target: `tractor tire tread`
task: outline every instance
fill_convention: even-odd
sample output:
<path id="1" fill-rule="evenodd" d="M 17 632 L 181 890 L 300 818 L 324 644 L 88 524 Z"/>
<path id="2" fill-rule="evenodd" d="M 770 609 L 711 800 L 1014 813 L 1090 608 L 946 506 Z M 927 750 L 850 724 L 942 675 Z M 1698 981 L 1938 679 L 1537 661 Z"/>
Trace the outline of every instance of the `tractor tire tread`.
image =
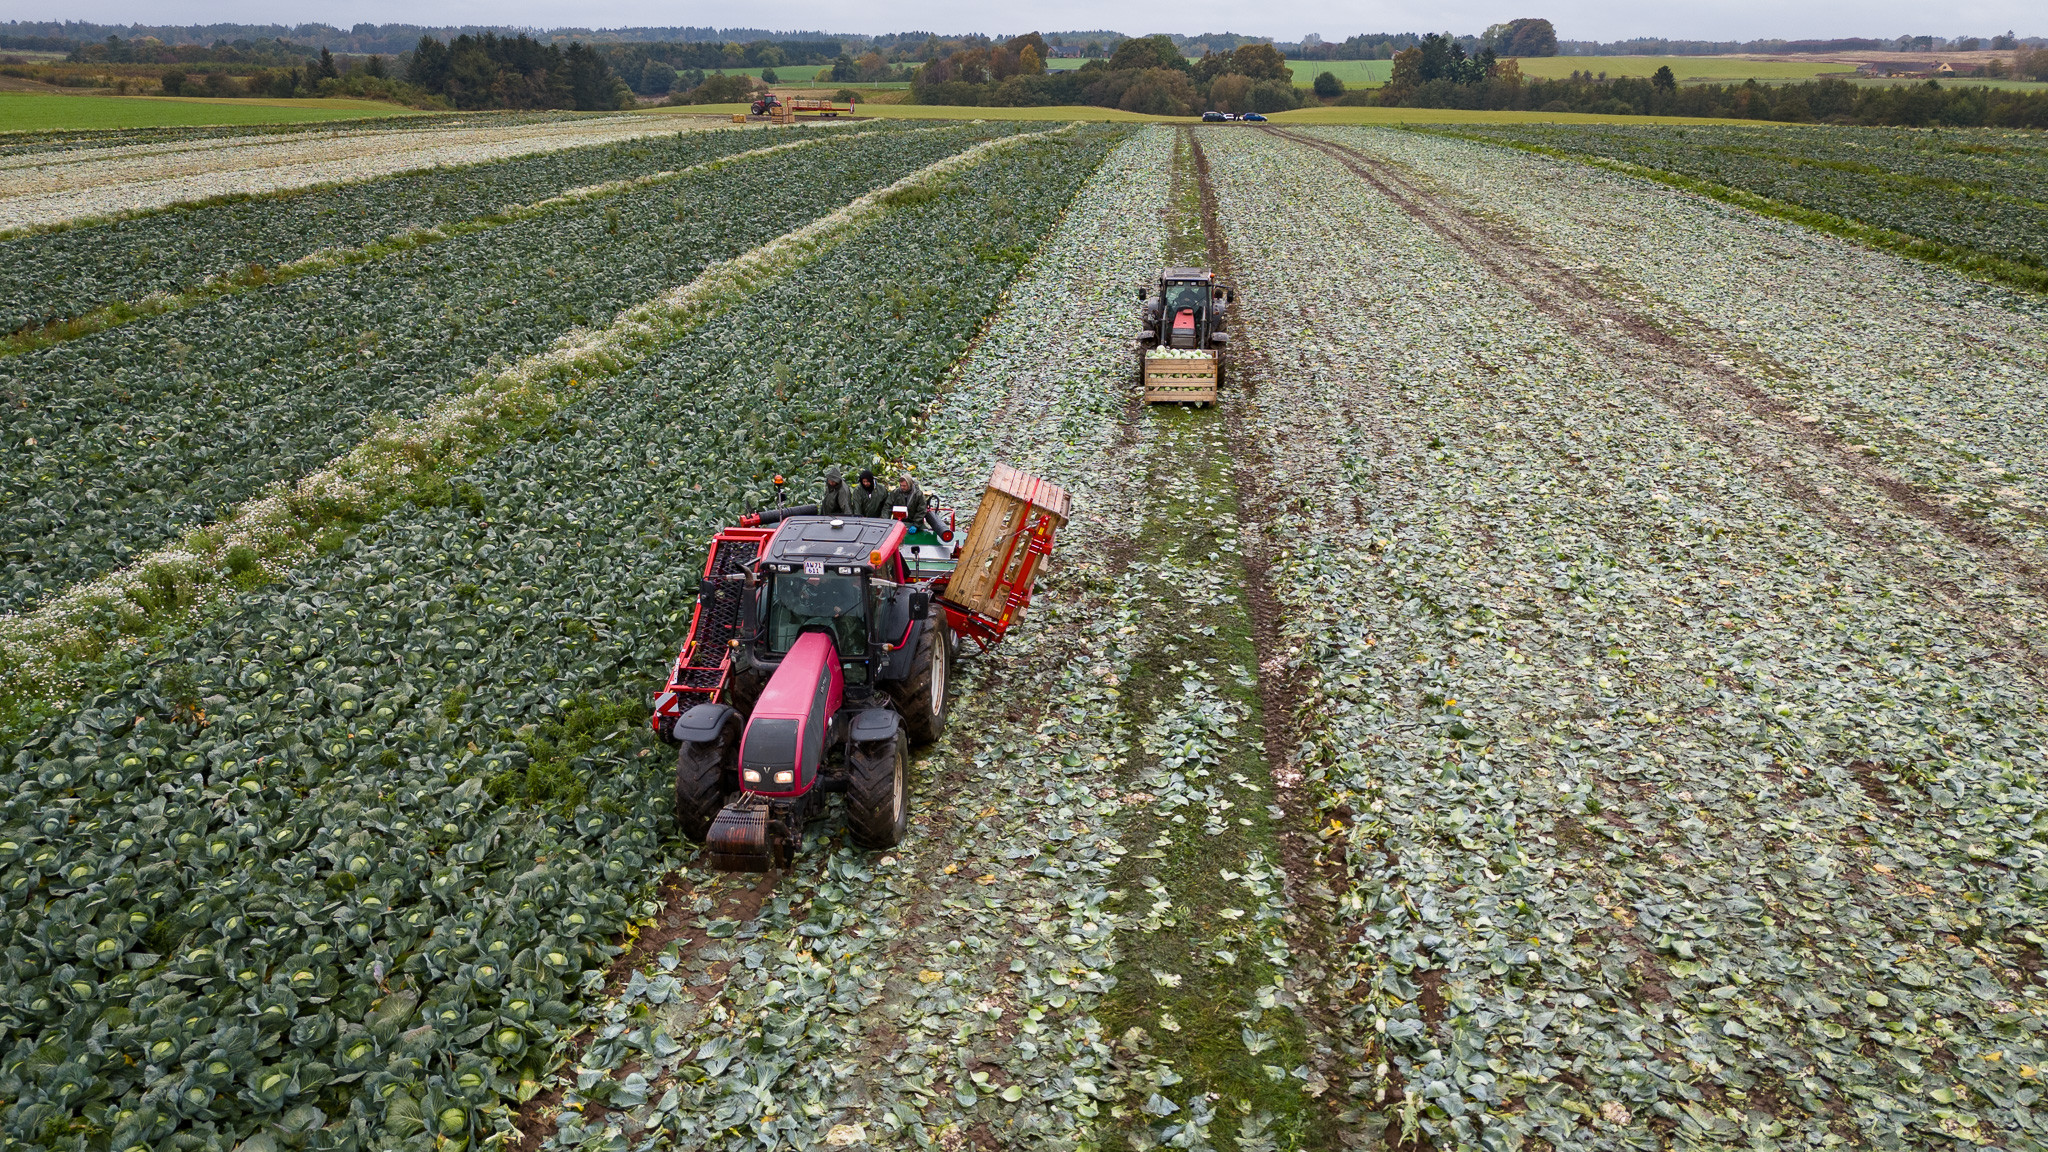
<path id="1" fill-rule="evenodd" d="M 679 831 L 691 842 L 703 843 L 714 820 L 736 786 L 733 764 L 737 749 L 739 723 L 735 717 L 721 731 L 717 740 L 703 742 L 683 741 L 678 744 L 674 812 Z"/>
<path id="2" fill-rule="evenodd" d="M 846 796 L 847 821 L 852 841 L 861 848 L 871 850 L 893 847 L 900 843 L 907 827 L 908 750 L 902 729 L 888 739 L 849 745 L 847 752 L 848 778 Z M 898 797 L 899 787 L 906 793 Z"/>
<path id="3" fill-rule="evenodd" d="M 934 613 L 919 639 L 909 674 L 896 689 L 895 698 L 904 728 L 913 744 L 926 745 L 935 741 L 944 733 L 950 702 L 952 645 L 945 641 L 950 630 L 942 613 Z M 936 708 L 931 705 L 935 667 L 937 675 L 942 677 L 939 702 Z"/>

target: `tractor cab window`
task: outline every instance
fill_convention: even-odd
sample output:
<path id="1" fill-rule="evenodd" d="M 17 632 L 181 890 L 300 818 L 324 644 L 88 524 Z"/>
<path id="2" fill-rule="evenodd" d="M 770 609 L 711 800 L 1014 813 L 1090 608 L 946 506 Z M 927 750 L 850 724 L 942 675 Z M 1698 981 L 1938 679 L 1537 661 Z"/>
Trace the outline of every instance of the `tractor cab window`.
<path id="1" fill-rule="evenodd" d="M 776 654 L 787 652 L 806 629 L 821 626 L 831 632 L 840 656 L 860 656 L 866 653 L 868 627 L 864 583 L 859 576 L 843 574 L 809 575 L 793 573 L 776 574 L 769 589 L 766 632 L 769 649 Z"/>
<path id="2" fill-rule="evenodd" d="M 1168 315 L 1173 315 L 1184 309 L 1193 309 L 1199 314 L 1207 309 L 1210 298 L 1210 292 L 1207 286 L 1202 284 L 1177 283 L 1168 285 L 1166 289 L 1166 308 Z"/>

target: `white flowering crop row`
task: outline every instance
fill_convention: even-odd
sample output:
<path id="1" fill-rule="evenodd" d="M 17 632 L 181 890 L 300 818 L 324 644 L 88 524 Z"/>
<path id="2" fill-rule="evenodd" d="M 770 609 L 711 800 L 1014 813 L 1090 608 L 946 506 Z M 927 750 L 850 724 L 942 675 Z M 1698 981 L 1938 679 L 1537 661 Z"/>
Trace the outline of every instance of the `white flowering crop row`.
<path id="1" fill-rule="evenodd" d="M 1972 284 L 1938 268 L 1901 260 L 1872 260 L 1866 252 L 1795 225 L 1763 222 L 1740 210 L 1707 207 L 1695 197 L 1653 184 L 1586 171 L 1573 164 L 1455 141 L 1424 139 L 1403 149 L 1404 160 L 1448 194 L 1484 197 L 1485 180 L 1508 177 L 1540 190 L 1517 210 L 1567 262 L 1629 286 L 1639 307 L 1734 364 L 1791 409 L 1793 416 L 1995 531 L 2048 556 L 2048 444 L 2032 432 L 2036 414 L 2048 406 L 2048 310 L 2040 298 Z M 1613 229 L 1648 205 L 1692 205 L 1665 226 L 1683 235 L 1684 261 L 1655 246 L 1613 244 Z"/>
<path id="2" fill-rule="evenodd" d="M 1698 179 L 1865 224 L 2038 269 L 2048 260 L 2048 146 L 2039 132 L 2008 129 L 1926 129 L 1800 125 L 1529 125 L 1472 125 L 1443 129 L 1451 134 L 1548 149 Z"/>

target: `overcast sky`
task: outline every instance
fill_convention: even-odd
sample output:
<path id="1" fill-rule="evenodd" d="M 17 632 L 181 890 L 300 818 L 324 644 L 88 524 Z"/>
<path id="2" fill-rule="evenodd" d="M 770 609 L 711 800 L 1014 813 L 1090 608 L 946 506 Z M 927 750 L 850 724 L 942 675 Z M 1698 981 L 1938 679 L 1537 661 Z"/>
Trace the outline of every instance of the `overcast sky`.
<path id="1" fill-rule="evenodd" d="M 1364 4 L 1309 0 L 1283 5 L 1246 4 L 1232 0 L 1189 0 L 1168 10 L 1155 3 L 1043 0 L 1034 4 L 965 8 L 951 0 L 855 0 L 830 4 L 665 3 L 660 0 L 325 0 L 314 3 L 246 0 L 0 0 L 0 19 L 77 19 L 111 23 L 324 22 L 346 28 L 354 22 L 607 27 L 633 25 L 801 28 L 837 32 L 879 33 L 907 30 L 1002 33 L 1108 28 L 1130 33 L 1230 31 L 1293 40 L 1312 32 L 1333 40 L 1355 33 L 1441 30 L 1475 34 L 1491 23 L 1527 16 L 1549 17 L 1562 38 L 1611 40 L 1642 36 L 1726 40 L 1801 38 L 1990 35 L 2010 28 L 2031 36 L 2048 29 L 2039 0 L 1971 0 L 1930 8 L 1901 0 L 1682 0 L 1654 5 L 1616 0 L 1453 0 L 1441 4 L 1388 0 Z"/>

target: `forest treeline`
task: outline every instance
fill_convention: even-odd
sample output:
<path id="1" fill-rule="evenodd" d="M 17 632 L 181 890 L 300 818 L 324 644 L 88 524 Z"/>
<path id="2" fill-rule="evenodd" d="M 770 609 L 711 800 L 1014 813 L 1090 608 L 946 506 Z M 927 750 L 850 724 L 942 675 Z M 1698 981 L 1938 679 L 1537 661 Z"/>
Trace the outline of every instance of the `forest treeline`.
<path id="1" fill-rule="evenodd" d="M 2008 90 L 1975 85 L 1944 86 L 1938 79 L 1910 85 L 1864 86 L 1837 79 L 1769 85 L 1750 80 L 1737 84 L 1680 85 L 1667 65 L 1648 78 L 1605 78 L 1584 71 L 1556 80 L 1523 77 L 1514 59 L 1495 60 L 1490 53 L 1469 57 L 1452 38 L 1432 36 L 1396 57 L 1390 81 L 1380 89 L 1344 94 L 1337 103 L 1502 111 L 1576 112 L 1610 115 L 1659 115 L 1918 127 L 1941 126 L 2048 127 L 2048 92 Z M 2023 73 L 2048 72 L 2048 49 L 2021 55 L 2016 65 Z"/>
<path id="2" fill-rule="evenodd" d="M 1187 115 L 1212 107 L 1232 111 L 1278 112 L 1302 106 L 1303 98 L 1293 83 L 1287 59 L 1270 44 L 1249 43 L 1190 62 L 1167 35 L 1125 39 L 1106 60 L 1092 60 L 1079 69 L 1049 72 L 1044 65 L 1044 42 L 1035 32 L 997 45 L 959 50 L 922 66 L 912 77 L 912 99 L 917 103 L 974 106 L 1094 105 L 1153 115 Z"/>

